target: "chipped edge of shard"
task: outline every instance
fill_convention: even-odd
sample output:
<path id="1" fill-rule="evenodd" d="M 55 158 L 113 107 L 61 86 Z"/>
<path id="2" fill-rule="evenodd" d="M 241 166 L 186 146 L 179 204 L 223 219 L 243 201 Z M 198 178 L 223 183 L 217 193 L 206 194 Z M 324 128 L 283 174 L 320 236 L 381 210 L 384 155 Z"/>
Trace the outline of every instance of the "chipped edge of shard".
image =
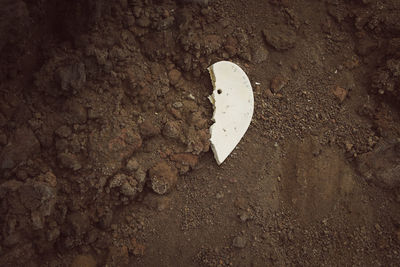
<path id="1" fill-rule="evenodd" d="M 211 119 L 214 123 L 210 126 L 210 136 L 212 133 L 212 129 L 216 123 L 215 117 L 216 115 L 216 109 L 215 94 L 217 90 L 216 87 L 216 78 L 213 69 L 214 64 L 208 67 L 207 69 L 209 72 L 211 79 L 213 87 L 213 91 L 211 95 L 208 98 L 211 103 L 213 106 L 213 115 Z M 213 142 L 209 142 L 211 143 L 211 148 L 213 152 L 214 157 L 218 165 L 221 165 L 222 163 L 219 159 L 216 151 Z"/>

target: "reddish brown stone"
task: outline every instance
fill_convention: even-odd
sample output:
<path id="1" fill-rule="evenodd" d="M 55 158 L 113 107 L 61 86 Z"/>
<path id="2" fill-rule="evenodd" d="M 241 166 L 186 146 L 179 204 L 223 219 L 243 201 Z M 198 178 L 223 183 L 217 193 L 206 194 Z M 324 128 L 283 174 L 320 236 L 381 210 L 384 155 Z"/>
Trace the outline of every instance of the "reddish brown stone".
<path id="1" fill-rule="evenodd" d="M 340 102 L 341 104 L 345 99 L 346 97 L 348 92 L 347 91 L 347 90 L 341 87 L 337 86 L 333 89 L 333 93 L 337 98 Z"/>
<path id="2" fill-rule="evenodd" d="M 287 78 L 281 75 L 278 75 L 272 79 L 271 82 L 271 90 L 275 93 L 279 92 L 283 87 L 287 84 L 288 80 Z"/>

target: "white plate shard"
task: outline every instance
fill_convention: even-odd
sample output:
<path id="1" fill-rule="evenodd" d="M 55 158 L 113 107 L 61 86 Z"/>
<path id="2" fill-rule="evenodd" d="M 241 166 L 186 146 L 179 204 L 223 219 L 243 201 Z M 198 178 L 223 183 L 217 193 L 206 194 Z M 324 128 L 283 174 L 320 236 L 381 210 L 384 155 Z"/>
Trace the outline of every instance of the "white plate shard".
<path id="1" fill-rule="evenodd" d="M 214 112 L 212 120 L 215 122 L 210 128 L 211 140 L 211 146 L 216 160 L 219 166 L 225 160 L 237 145 L 249 127 L 252 117 L 254 109 L 254 102 L 253 91 L 249 79 L 244 71 L 237 65 L 231 62 L 225 61 L 219 61 L 208 68 L 214 88 L 213 94 L 208 97 L 214 107 Z"/>

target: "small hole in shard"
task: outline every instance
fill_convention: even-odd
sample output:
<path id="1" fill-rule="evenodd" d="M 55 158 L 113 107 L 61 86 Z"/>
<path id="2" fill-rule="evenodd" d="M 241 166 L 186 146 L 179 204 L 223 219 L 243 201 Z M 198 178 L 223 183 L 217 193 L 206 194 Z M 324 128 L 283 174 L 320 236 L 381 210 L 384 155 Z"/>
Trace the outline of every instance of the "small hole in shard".
<path id="1" fill-rule="evenodd" d="M 221 88 L 220 90 L 219 88 L 217 91 L 218 94 L 221 94 L 222 92 Z"/>

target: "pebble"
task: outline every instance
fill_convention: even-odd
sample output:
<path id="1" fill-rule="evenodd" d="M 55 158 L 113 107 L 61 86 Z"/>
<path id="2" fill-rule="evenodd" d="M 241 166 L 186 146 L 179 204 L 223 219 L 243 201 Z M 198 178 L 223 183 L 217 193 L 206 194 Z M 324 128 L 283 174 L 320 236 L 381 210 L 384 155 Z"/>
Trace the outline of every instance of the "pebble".
<path id="1" fill-rule="evenodd" d="M 216 198 L 219 199 L 223 198 L 224 194 L 221 192 L 219 192 L 216 194 Z"/>
<path id="2" fill-rule="evenodd" d="M 273 98 L 274 96 L 274 95 L 270 89 L 268 87 L 265 91 L 265 95 L 269 98 Z"/>
<path id="3" fill-rule="evenodd" d="M 288 79 L 281 75 L 276 75 L 271 81 L 271 90 L 275 93 L 279 92 L 287 83 L 288 81 Z"/>
<path id="4" fill-rule="evenodd" d="M 245 221 L 249 220 L 249 215 L 246 213 L 241 213 L 239 217 L 242 222 L 247 222 Z"/>
<path id="5" fill-rule="evenodd" d="M 183 103 L 181 102 L 176 102 L 174 103 L 173 103 L 172 107 L 173 105 L 173 107 L 178 109 L 183 107 Z"/>
<path id="6" fill-rule="evenodd" d="M 333 89 L 333 93 L 339 101 L 341 104 L 344 101 L 348 93 L 346 89 L 345 89 L 341 87 L 337 86 Z"/>
<path id="7" fill-rule="evenodd" d="M 238 236 L 234 238 L 233 242 L 233 246 L 237 248 L 245 248 L 246 244 L 247 243 L 245 238 L 240 236 Z"/>
<path id="8" fill-rule="evenodd" d="M 346 147 L 346 151 L 349 151 L 347 152 L 351 151 L 354 145 L 348 142 L 346 142 L 345 147 Z"/>

